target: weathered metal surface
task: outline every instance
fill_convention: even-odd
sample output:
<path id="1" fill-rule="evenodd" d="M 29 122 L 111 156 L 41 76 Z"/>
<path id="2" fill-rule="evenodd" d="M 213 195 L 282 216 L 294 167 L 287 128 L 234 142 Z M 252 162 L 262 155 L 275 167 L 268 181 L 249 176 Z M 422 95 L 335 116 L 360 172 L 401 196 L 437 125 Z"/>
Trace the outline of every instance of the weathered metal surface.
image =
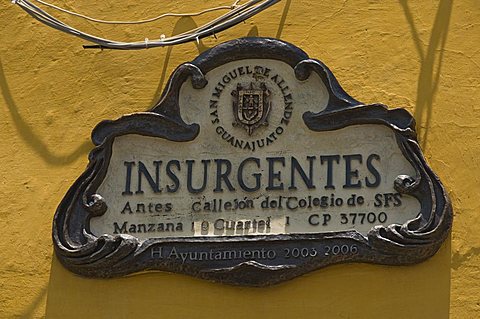
<path id="1" fill-rule="evenodd" d="M 57 255 L 65 267 L 78 274 L 90 277 L 113 277 L 146 270 L 160 270 L 182 273 L 210 280 L 239 285 L 264 286 L 287 280 L 325 266 L 347 262 L 364 262 L 394 265 L 418 263 L 434 255 L 448 234 L 452 221 L 452 208 L 446 192 L 438 178 L 426 163 L 416 139 L 415 123 L 411 115 L 403 109 L 388 109 L 382 104 L 365 105 L 351 97 L 342 89 L 332 73 L 322 62 L 309 58 L 304 52 L 290 44 L 275 39 L 257 38 L 244 38 L 222 44 L 204 53 L 193 61 L 179 66 L 172 75 L 158 104 L 147 112 L 130 114 L 113 121 L 103 121 L 93 130 L 92 139 L 96 147 L 90 154 L 88 167 L 68 191 L 58 208 L 53 222 L 53 239 Z M 106 176 L 112 154 L 112 146 L 116 137 L 133 134 L 163 139 L 181 144 L 190 141 L 194 142 L 202 128 L 198 123 L 186 124 L 181 115 L 179 101 L 181 87 L 187 81 L 191 81 L 193 88 L 200 90 L 208 84 L 205 74 L 221 65 L 244 59 L 269 59 L 284 62 L 292 68 L 298 81 L 305 81 L 314 73 L 320 77 L 328 93 L 327 107 L 319 112 L 304 112 L 303 122 L 311 131 L 320 132 L 334 131 L 356 125 L 380 124 L 393 131 L 402 154 L 415 169 L 415 175 L 398 175 L 393 185 L 397 192 L 416 198 L 420 204 L 418 216 L 402 224 L 376 225 L 365 236 L 355 230 L 329 232 L 262 235 L 166 238 L 150 238 L 142 241 L 132 235 L 120 234 L 94 235 L 90 228 L 90 219 L 105 214 L 109 204 L 97 191 Z M 241 258 L 231 259 L 182 260 L 162 257 L 173 252 L 221 252 L 226 250 L 251 251 L 259 249 L 275 252 L 275 258 L 252 258 L 243 254 Z M 290 252 L 294 249 L 304 249 L 317 252 L 302 258 L 292 258 L 285 255 L 285 249 Z M 331 247 L 347 247 L 345 253 L 334 254 Z"/>

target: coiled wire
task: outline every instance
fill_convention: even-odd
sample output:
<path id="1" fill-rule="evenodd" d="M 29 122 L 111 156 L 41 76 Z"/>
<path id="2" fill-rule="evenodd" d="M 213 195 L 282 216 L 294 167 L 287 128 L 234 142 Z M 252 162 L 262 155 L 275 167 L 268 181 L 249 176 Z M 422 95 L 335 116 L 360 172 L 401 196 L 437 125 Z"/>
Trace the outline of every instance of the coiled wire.
<path id="1" fill-rule="evenodd" d="M 239 5 L 239 1 L 235 1 L 231 6 L 221 6 L 204 10 L 196 13 L 178 14 L 180 13 L 167 13 L 153 18 L 135 21 L 113 21 L 96 19 L 58 7 L 41 0 L 35 0 L 41 3 L 57 10 L 77 16 L 94 22 L 112 24 L 138 24 L 151 22 L 167 16 L 193 16 L 217 10 L 226 9 L 231 9 L 228 12 L 201 26 L 180 34 L 169 37 L 161 37 L 160 39 L 150 40 L 146 37 L 143 41 L 129 42 L 116 41 L 95 36 L 76 29 L 54 17 L 28 0 L 13 0 L 12 2 L 19 6 L 35 19 L 53 28 L 96 44 L 94 45 L 83 45 L 84 48 L 128 50 L 148 49 L 149 48 L 171 46 L 201 39 L 218 33 L 244 21 L 258 13 L 279 2 L 281 0 L 251 0 Z"/>

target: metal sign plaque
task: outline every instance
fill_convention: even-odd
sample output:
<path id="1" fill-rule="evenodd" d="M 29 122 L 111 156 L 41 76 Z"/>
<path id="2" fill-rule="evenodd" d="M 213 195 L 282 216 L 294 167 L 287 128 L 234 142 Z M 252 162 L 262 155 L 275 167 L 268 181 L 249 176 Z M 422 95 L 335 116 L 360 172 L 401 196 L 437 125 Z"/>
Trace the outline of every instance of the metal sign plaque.
<path id="1" fill-rule="evenodd" d="M 321 62 L 310 58 L 300 49 L 279 40 L 260 38 L 245 38 L 224 43 L 202 54 L 192 62 L 180 65 L 172 75 L 159 103 L 147 112 L 129 114 L 113 121 L 103 121 L 93 130 L 92 139 L 96 147 L 91 153 L 88 167 L 71 188 L 59 206 L 54 219 L 53 235 L 56 252 L 61 262 L 76 274 L 92 277 L 113 277 L 148 270 L 171 271 L 231 284 L 261 286 L 277 283 L 328 265 L 346 262 L 366 262 L 394 265 L 403 265 L 423 261 L 437 251 L 449 232 L 452 220 L 452 211 L 448 197 L 438 178 L 427 165 L 416 140 L 415 124 L 411 115 L 403 109 L 390 109 L 380 104 L 366 105 L 350 97 L 340 86 L 331 71 Z"/>

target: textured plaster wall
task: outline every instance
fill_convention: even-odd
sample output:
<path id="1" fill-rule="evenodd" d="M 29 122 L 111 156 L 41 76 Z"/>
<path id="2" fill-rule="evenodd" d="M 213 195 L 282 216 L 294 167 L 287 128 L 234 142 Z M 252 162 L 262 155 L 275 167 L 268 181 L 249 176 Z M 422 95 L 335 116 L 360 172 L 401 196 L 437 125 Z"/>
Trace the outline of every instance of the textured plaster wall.
<path id="1" fill-rule="evenodd" d="M 3 0 L 0 6 L 0 177 L 0 318 L 188 318 L 214 317 L 237 318 L 251 317 L 274 318 L 448 318 L 480 318 L 480 175 L 479 170 L 480 138 L 480 48 L 480 2 L 476 0 L 448 1 L 342 1 L 286 0 L 246 22 L 204 41 L 174 47 L 125 52 L 84 50 L 82 41 L 39 24 L 18 8 Z M 430 164 L 445 184 L 453 201 L 455 215 L 453 232 L 436 256 L 420 265 L 401 267 L 355 264 L 333 266 L 271 288 L 257 289 L 224 286 L 169 273 L 153 273 L 112 280 L 90 280 L 73 275 L 64 269 L 54 257 L 51 242 L 51 222 L 56 207 L 68 188 L 83 170 L 92 145 L 89 140 L 90 131 L 100 120 L 116 118 L 122 114 L 147 109 L 156 101 L 171 71 L 178 65 L 217 43 L 246 35 L 276 37 L 294 43 L 329 66 L 345 89 L 354 97 L 366 103 L 382 102 L 392 107 L 404 107 L 415 115 L 421 145 Z M 73 1 L 54 1 L 80 12 L 106 18 L 135 19 L 170 11 L 189 12 L 227 1 Z M 150 25 L 136 26 L 101 26 L 72 18 L 66 20 L 91 32 L 119 39 L 153 38 L 180 32 L 206 21 L 207 17 L 171 18 Z"/>

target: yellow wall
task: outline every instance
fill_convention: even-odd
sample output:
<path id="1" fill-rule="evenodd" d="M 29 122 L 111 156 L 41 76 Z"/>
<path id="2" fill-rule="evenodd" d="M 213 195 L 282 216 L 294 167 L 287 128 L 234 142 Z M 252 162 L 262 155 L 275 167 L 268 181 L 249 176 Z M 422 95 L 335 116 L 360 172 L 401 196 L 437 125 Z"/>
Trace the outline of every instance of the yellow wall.
<path id="1" fill-rule="evenodd" d="M 191 43 L 175 47 L 123 52 L 82 50 L 83 41 L 39 24 L 19 8 L 3 0 L 0 9 L 0 139 L 2 143 L 0 150 L 0 318 L 246 318 L 447 318 L 480 318 L 480 312 L 480 126 L 480 49 L 480 4 L 479 0 L 445 1 L 344 1 L 286 0 L 246 22 L 198 44 Z M 81 278 L 65 270 L 54 257 L 51 240 L 51 222 L 56 207 L 68 188 L 84 169 L 92 145 L 89 140 L 91 129 L 101 120 L 115 118 L 125 113 L 146 110 L 156 100 L 170 73 L 178 64 L 192 59 L 200 52 L 218 43 L 247 35 L 277 37 L 297 45 L 329 66 L 347 92 L 364 103 L 382 102 L 392 107 L 404 107 L 413 113 L 418 123 L 419 139 L 428 161 L 445 185 L 453 202 L 455 216 L 452 235 L 433 258 L 415 266 L 395 267 L 355 264 L 333 266 L 270 288 L 241 288 L 216 284 L 170 273 L 149 273 L 121 279 L 97 280 Z M 78 1 L 54 2 L 97 17 L 133 19 L 170 11 L 189 12 L 228 0 L 202 1 Z M 69 22 L 93 33 L 121 39 L 135 40 L 177 33 L 207 20 L 212 15 L 192 18 L 168 18 L 155 24 L 139 26 L 100 26 L 73 18 L 64 18 Z"/>

